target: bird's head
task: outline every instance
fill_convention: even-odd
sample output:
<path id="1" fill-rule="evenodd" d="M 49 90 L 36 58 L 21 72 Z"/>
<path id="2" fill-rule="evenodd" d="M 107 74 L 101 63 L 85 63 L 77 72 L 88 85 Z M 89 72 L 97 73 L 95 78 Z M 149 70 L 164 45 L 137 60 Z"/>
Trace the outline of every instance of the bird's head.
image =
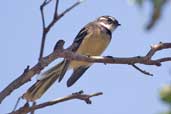
<path id="1" fill-rule="evenodd" d="M 102 16 L 98 18 L 97 17 L 97 22 L 101 25 L 103 26 L 112 32 L 113 31 L 119 26 L 122 24 L 119 24 L 119 23 L 114 17 L 110 16 Z"/>

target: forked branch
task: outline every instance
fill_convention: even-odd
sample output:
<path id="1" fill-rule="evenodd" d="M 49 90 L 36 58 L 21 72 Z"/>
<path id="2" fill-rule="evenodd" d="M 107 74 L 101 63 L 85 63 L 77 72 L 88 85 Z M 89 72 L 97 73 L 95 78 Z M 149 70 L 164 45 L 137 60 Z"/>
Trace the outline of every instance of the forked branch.
<path id="1" fill-rule="evenodd" d="M 75 3 L 60 14 L 58 14 L 58 10 L 59 0 L 54 0 L 56 1 L 55 6 L 53 17 L 53 18 L 50 23 L 46 26 L 44 11 L 44 8 L 51 2 L 53 1 L 51 0 L 46 0 L 41 4 L 40 9 L 42 21 L 42 27 L 43 25 L 42 29 L 43 28 L 41 44 L 39 58 L 39 62 L 43 56 L 44 48 L 47 34 L 48 34 L 52 27 L 56 24 L 58 20 L 62 18 L 64 15 L 70 11 L 75 7 L 81 3 L 82 1 L 80 0 Z"/>
<path id="2" fill-rule="evenodd" d="M 104 94 L 101 92 L 99 92 L 88 95 L 89 94 L 83 94 L 83 91 L 79 91 L 79 92 L 74 93 L 70 95 L 60 98 L 55 99 L 51 101 L 45 102 L 40 104 L 36 104 L 30 107 L 28 103 L 27 103 L 22 107 L 21 107 L 17 110 L 13 112 L 9 113 L 10 114 L 26 114 L 35 110 L 47 107 L 48 106 L 49 106 L 60 103 L 70 100 L 76 99 L 85 101 L 85 103 L 90 104 L 93 102 L 89 99 L 92 97 L 98 96 Z"/>

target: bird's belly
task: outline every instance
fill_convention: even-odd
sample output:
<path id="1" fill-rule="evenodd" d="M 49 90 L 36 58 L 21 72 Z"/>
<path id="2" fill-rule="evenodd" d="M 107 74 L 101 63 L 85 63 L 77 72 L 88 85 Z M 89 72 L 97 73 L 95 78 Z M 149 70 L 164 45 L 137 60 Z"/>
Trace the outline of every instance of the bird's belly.
<path id="1" fill-rule="evenodd" d="M 101 53 L 105 50 L 108 45 L 110 41 L 110 38 L 108 37 L 103 38 L 105 37 L 97 37 L 99 38 L 93 37 L 93 38 L 89 38 L 88 40 L 88 38 L 83 41 L 80 46 L 78 50 L 77 49 L 77 53 L 84 55 L 94 56 L 98 56 L 102 54 Z M 91 64 L 91 63 L 79 61 L 72 61 L 70 65 L 71 68 L 78 68 L 80 66 L 90 66 Z"/>

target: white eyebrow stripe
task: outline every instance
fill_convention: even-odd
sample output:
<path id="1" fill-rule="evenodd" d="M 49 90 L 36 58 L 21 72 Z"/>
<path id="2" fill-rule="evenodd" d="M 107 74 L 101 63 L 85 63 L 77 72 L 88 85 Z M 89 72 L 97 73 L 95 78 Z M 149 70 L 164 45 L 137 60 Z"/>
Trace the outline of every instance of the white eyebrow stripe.
<path id="1" fill-rule="evenodd" d="M 108 16 L 110 17 L 104 18 L 106 17 L 100 17 L 100 20 L 107 20 L 108 18 L 114 21 L 115 21 L 115 18 Z"/>
<path id="2" fill-rule="evenodd" d="M 108 19 L 104 17 L 100 17 L 100 21 L 101 20 L 105 19 L 104 20 Z"/>

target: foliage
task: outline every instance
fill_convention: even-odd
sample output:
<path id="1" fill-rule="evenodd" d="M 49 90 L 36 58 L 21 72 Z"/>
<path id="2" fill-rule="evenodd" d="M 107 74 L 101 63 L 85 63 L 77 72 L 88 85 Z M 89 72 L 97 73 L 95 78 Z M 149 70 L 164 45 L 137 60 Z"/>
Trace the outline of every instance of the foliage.
<path id="1" fill-rule="evenodd" d="M 149 2 L 151 6 L 151 12 L 150 19 L 146 26 L 146 30 L 151 30 L 156 24 L 161 17 L 163 12 L 163 9 L 166 3 L 170 1 L 171 0 L 133 0 L 134 3 L 140 7 L 142 7 L 143 6 L 145 2 Z"/>
<path id="2" fill-rule="evenodd" d="M 162 113 L 160 114 L 171 114 L 171 85 L 167 85 L 163 86 L 163 87 L 160 92 L 160 97 L 163 102 L 168 105 L 169 109 L 169 111 Z"/>

